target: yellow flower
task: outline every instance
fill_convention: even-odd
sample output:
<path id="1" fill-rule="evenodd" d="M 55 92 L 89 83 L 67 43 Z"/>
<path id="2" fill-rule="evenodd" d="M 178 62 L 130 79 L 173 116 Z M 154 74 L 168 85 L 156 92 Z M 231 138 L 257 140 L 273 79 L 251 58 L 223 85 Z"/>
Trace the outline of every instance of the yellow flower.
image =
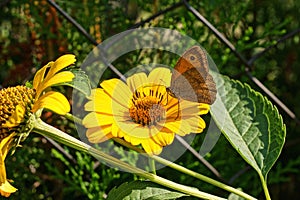
<path id="1" fill-rule="evenodd" d="M 15 135 L 15 133 L 13 133 L 1 140 L 0 147 L 0 184 L 1 182 L 0 189 L 0 193 L 2 196 L 9 197 L 11 193 L 14 193 L 17 189 L 11 185 L 8 181 L 6 177 L 6 172 L 5 165 L 4 161 L 7 154 L 9 150 L 12 146 L 13 139 L 12 139 Z"/>
<path id="2" fill-rule="evenodd" d="M 33 82 L 33 87 L 36 92 L 35 100 L 37 101 L 33 104 L 32 112 L 36 112 L 39 108 L 47 108 L 59 114 L 63 115 L 70 111 L 70 106 L 68 101 L 61 93 L 52 91 L 47 92 L 43 95 L 42 92 L 53 85 L 65 82 L 69 82 L 74 78 L 74 74 L 69 71 L 58 72 L 61 70 L 74 63 L 76 60 L 74 55 L 65 55 L 60 57 L 54 62 L 50 62 L 36 73 Z M 49 69 L 48 73 L 45 72 Z"/>
<path id="3" fill-rule="evenodd" d="M 5 161 L 6 156 L 10 149 L 17 146 L 20 141 L 24 140 L 26 136 L 33 129 L 31 122 L 34 115 L 39 116 L 43 108 L 49 109 L 59 114 L 63 115 L 70 111 L 70 106 L 68 101 L 65 96 L 58 92 L 50 91 L 49 88 L 57 84 L 70 81 L 74 78 L 74 74 L 68 71 L 58 72 L 61 70 L 72 64 L 76 61 L 74 55 L 63 55 L 54 62 L 50 62 L 36 73 L 33 82 L 33 88 L 29 88 L 25 86 L 21 86 L 11 87 L 0 90 L 0 191 L 1 195 L 7 197 L 12 193 L 16 191 L 17 189 L 10 185 L 9 181 L 7 180 L 4 159 Z"/>
<path id="4" fill-rule="evenodd" d="M 95 143 L 102 142 L 114 137 L 122 138 L 133 145 L 141 145 L 147 154 L 157 154 L 161 153 L 163 147 L 171 144 L 176 134 L 183 136 L 192 132 L 197 133 L 202 132 L 205 127 L 205 122 L 199 115 L 206 114 L 209 110 L 209 105 L 200 103 L 192 102 L 176 98 L 165 89 L 170 86 L 171 74 L 170 70 L 165 68 L 156 68 L 150 72 L 148 76 L 144 73 L 138 73 L 128 78 L 126 84 L 118 79 L 112 79 L 104 81 L 100 84 L 102 88 L 93 89 L 89 101 L 85 106 L 85 110 L 90 112 L 83 120 L 83 124 L 87 129 L 86 134 L 90 142 Z"/>

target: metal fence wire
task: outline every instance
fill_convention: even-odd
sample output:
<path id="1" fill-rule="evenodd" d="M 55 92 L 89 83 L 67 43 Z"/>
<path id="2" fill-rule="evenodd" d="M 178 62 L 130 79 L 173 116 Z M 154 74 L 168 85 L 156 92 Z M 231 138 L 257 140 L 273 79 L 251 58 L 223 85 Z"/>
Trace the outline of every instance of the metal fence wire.
<path id="1" fill-rule="evenodd" d="M 189 4 L 187 0 L 182 0 L 182 1 L 171 6 L 165 9 L 160 11 L 144 20 L 136 24 L 129 28 L 130 29 L 137 28 L 142 26 L 146 23 L 150 22 L 156 18 L 179 7 L 185 7 L 186 11 L 191 13 L 200 21 L 218 38 L 220 42 L 224 43 L 239 60 L 245 66 L 244 71 L 251 81 L 255 84 L 279 107 L 292 119 L 298 124 L 300 124 L 299 120 L 295 113 L 287 106 L 257 78 L 251 73 L 251 69 L 255 61 L 259 58 L 263 56 L 269 51 L 274 48 L 276 48 L 278 44 L 283 42 L 291 38 L 295 35 L 300 33 L 300 27 L 286 34 L 276 41 L 276 43 L 266 48 L 260 52 L 254 55 L 248 59 L 243 56 L 240 52 L 238 52 L 234 44 L 229 41 L 225 36 L 198 11 L 194 7 Z M 73 18 L 56 3 L 52 0 L 47 0 L 48 3 L 53 7 L 67 20 L 83 35 L 94 45 L 98 45 L 97 41 L 93 37 Z M 112 64 L 108 64 L 109 68 L 117 74 L 118 76 L 122 77 L 122 75 Z"/>

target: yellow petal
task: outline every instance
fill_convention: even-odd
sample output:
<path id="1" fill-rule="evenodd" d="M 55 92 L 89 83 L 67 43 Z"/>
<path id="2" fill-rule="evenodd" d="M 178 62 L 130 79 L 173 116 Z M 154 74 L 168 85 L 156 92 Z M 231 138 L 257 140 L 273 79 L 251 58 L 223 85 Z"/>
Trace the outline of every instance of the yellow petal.
<path id="1" fill-rule="evenodd" d="M 106 115 L 110 114 L 116 117 L 121 116 L 121 117 L 125 116 L 129 116 L 128 111 L 129 113 L 129 110 L 127 106 L 125 107 L 112 99 L 103 89 L 98 88 L 93 90 L 92 89 L 92 94 L 89 98 L 92 100 L 85 104 L 85 110 L 88 111 L 92 111 L 96 112 L 100 114 L 104 114 Z"/>
<path id="2" fill-rule="evenodd" d="M 112 105 L 111 107 L 112 102 L 111 102 L 112 100 L 110 96 L 105 93 L 103 89 L 98 88 L 91 90 L 91 94 L 89 98 L 92 101 L 87 102 L 84 107 L 86 111 L 92 111 L 105 113 L 110 114 L 112 113 Z"/>
<path id="3" fill-rule="evenodd" d="M 180 103 L 180 108 L 182 115 L 189 116 L 189 115 L 191 116 L 198 115 L 200 114 L 199 103 L 195 102 L 185 101 L 187 100 L 181 100 Z"/>
<path id="4" fill-rule="evenodd" d="M 132 76 L 128 77 L 126 81 L 127 81 L 127 84 L 130 89 L 131 92 L 133 93 L 139 88 L 144 85 L 148 83 L 147 75 L 144 73 L 137 73 Z"/>
<path id="5" fill-rule="evenodd" d="M 179 116 L 177 115 L 181 115 L 181 107 L 179 99 L 175 98 L 173 98 L 168 95 L 167 100 L 165 101 L 168 101 L 163 103 L 167 104 L 166 107 L 167 111 L 166 109 L 166 115 L 168 120 L 171 116 L 172 116 L 176 118 Z"/>
<path id="6" fill-rule="evenodd" d="M 180 118 L 187 117 L 192 117 L 196 115 L 200 115 L 207 114 L 209 111 L 210 107 L 208 104 L 204 104 L 195 102 L 188 101 L 181 99 L 178 105 L 178 101 L 174 100 L 174 98 L 172 99 L 167 106 L 167 110 L 166 115 L 168 120 L 171 119 L 175 120 L 176 119 L 180 119 L 178 118 L 180 115 Z"/>
<path id="7" fill-rule="evenodd" d="M 8 136 L 2 139 L 0 143 L 0 154 L 1 152 L 0 159 L 1 157 L 0 161 L 5 159 L 7 154 L 10 149 L 11 145 L 10 147 L 12 141 L 14 140 L 12 138 L 17 134 L 13 133 Z"/>
<path id="8" fill-rule="evenodd" d="M 124 140 L 131 144 L 135 146 L 141 144 L 141 143 L 143 140 L 139 138 L 134 138 L 136 137 L 129 136 L 126 134 L 124 134 Z"/>
<path id="9" fill-rule="evenodd" d="M 4 183 L 5 183 L 6 179 L 6 174 L 5 163 L 4 161 L 7 155 L 7 154 L 11 147 L 11 142 L 13 141 L 13 137 L 17 134 L 13 133 L 8 136 L 2 139 L 0 145 L 0 185 Z"/>
<path id="10" fill-rule="evenodd" d="M 89 141 L 89 142 L 94 143 L 100 143 L 105 141 L 111 138 L 112 138 L 111 130 L 111 126 L 110 125 L 108 126 L 98 127 L 90 128 L 87 130 L 86 135 Z"/>
<path id="11" fill-rule="evenodd" d="M 128 105 L 132 94 L 128 87 L 125 83 L 118 79 L 111 79 L 109 80 L 103 81 L 100 85 L 111 98 L 118 104 L 122 105 L 123 107 L 128 108 Z"/>
<path id="12" fill-rule="evenodd" d="M 4 158 L 1 158 L 0 163 L 0 185 L 4 183 L 5 183 L 6 179 L 6 171 L 5 167 Z"/>
<path id="13" fill-rule="evenodd" d="M 200 109 L 199 114 L 202 115 L 207 114 L 208 113 L 210 109 L 210 105 L 208 104 L 200 103 L 198 107 Z"/>
<path id="14" fill-rule="evenodd" d="M 47 76 L 47 79 L 44 80 L 43 84 L 39 85 L 41 86 L 37 88 L 36 94 L 37 98 L 38 98 L 41 93 L 47 88 L 56 84 L 57 84 L 65 82 L 70 82 L 75 77 L 73 73 L 68 71 L 64 71 L 54 75 L 55 76 L 49 77 L 51 76 Z"/>
<path id="15" fill-rule="evenodd" d="M 7 154 L 11 147 L 11 144 L 13 140 L 13 137 L 17 134 L 13 133 L 8 136 L 2 139 L 0 145 L 0 184 L 0 193 L 1 195 L 6 197 L 11 196 L 9 195 L 17 190 L 17 189 L 10 185 L 6 178 L 6 172 L 4 160 L 5 160 Z"/>
<path id="16" fill-rule="evenodd" d="M 87 114 L 84 118 L 82 122 L 82 123 L 86 128 L 90 128 L 94 127 L 110 125 L 113 123 L 113 117 L 112 115 L 108 115 L 100 114 L 94 112 L 90 112 L 92 113 Z"/>
<path id="17" fill-rule="evenodd" d="M 42 68 L 38 70 L 34 78 L 33 83 L 33 88 L 36 89 L 36 98 L 40 98 L 39 97 L 43 90 L 52 85 L 57 83 L 66 82 L 70 80 L 70 73 L 73 74 L 70 72 L 66 73 L 62 72 L 64 74 L 59 76 L 57 79 L 61 79 L 61 81 L 56 80 L 54 81 L 50 81 L 50 83 L 47 83 L 57 72 L 66 67 L 72 64 L 76 61 L 75 56 L 73 55 L 68 54 L 60 57 L 54 62 L 50 62 Z M 46 73 L 48 67 L 49 69 L 48 73 Z"/>
<path id="18" fill-rule="evenodd" d="M 203 132 L 203 129 L 205 129 L 206 125 L 205 121 L 199 116 L 193 116 L 195 117 L 190 117 L 187 119 L 184 120 L 189 124 L 191 131 L 189 132 L 195 133 L 199 133 Z"/>
<path id="19" fill-rule="evenodd" d="M 6 180 L 3 184 L 0 185 L 0 194 L 5 197 L 9 197 L 11 193 L 13 193 L 17 191 L 18 190 L 14 187 Z"/>
<path id="20" fill-rule="evenodd" d="M 122 138 L 127 134 L 121 130 L 117 125 L 118 124 L 114 123 L 112 125 L 112 129 L 111 129 L 113 137 L 117 137 Z"/>
<path id="21" fill-rule="evenodd" d="M 51 63 L 51 67 L 47 75 L 47 77 L 51 77 L 59 71 L 63 69 L 64 68 L 68 67 L 69 65 L 74 64 L 76 60 L 74 55 L 69 54 L 65 54 L 67 55 L 64 55 L 60 57 L 53 63 Z"/>
<path id="22" fill-rule="evenodd" d="M 161 153 L 162 151 L 162 146 L 159 145 L 152 140 L 145 140 L 142 142 L 142 146 L 143 148 L 146 152 L 147 153 L 151 155 L 153 154 L 157 155 Z"/>
<path id="23" fill-rule="evenodd" d="M 92 90 L 92 95 L 88 98 L 92 100 L 88 102 L 87 102 L 84 107 L 86 111 L 93 111 L 99 113 L 99 114 L 112 115 L 115 117 L 123 117 L 121 118 L 128 116 L 129 118 L 129 111 L 128 107 L 120 104 L 109 96 L 104 90 L 104 89 L 97 88 Z"/>
<path id="24" fill-rule="evenodd" d="M 117 125 L 122 131 L 126 133 L 126 137 L 131 137 L 143 139 L 148 139 L 150 136 L 150 132 L 148 127 L 143 127 L 142 125 L 134 123 L 135 122 L 120 121 L 116 120 Z"/>
<path id="25" fill-rule="evenodd" d="M 155 142 L 161 146 L 165 146 L 171 144 L 173 141 L 175 137 L 175 133 L 166 128 L 162 128 L 159 132 L 152 136 L 152 138 Z"/>
<path id="26" fill-rule="evenodd" d="M 44 79 L 45 73 L 48 68 L 54 63 L 52 61 L 50 62 L 39 70 L 37 71 L 34 77 L 33 84 L 33 88 L 37 90 L 37 89 L 39 85 L 40 84 L 41 84 Z"/>
<path id="27" fill-rule="evenodd" d="M 170 87 L 171 79 L 172 74 L 170 70 L 166 68 L 159 67 L 154 69 L 150 72 L 150 73 L 148 77 L 148 82 L 150 83 L 154 83 L 159 85 L 163 85 L 167 87 Z"/>
<path id="28" fill-rule="evenodd" d="M 36 112 L 38 109 L 42 108 L 46 108 L 53 111 L 54 112 L 61 115 L 64 115 L 70 111 L 70 105 L 68 101 L 65 96 L 58 92 L 51 91 L 49 92 L 48 92 L 42 96 L 34 103 L 33 107 L 32 112 Z"/>
<path id="29" fill-rule="evenodd" d="M 146 139 L 144 138 L 149 139 L 149 132 L 148 128 L 140 128 L 138 124 L 132 123 L 122 123 L 124 124 L 120 126 L 120 123 L 118 123 L 118 125 L 120 129 L 120 131 L 124 133 L 124 140 L 132 144 L 133 145 L 137 145 L 141 143 L 141 140 Z"/>
<path id="30" fill-rule="evenodd" d="M 167 122 L 163 125 L 167 128 L 173 132 L 181 136 L 183 136 L 190 133 L 191 131 L 190 127 L 187 121 L 183 120 L 179 120 L 181 121 L 173 121 Z"/>

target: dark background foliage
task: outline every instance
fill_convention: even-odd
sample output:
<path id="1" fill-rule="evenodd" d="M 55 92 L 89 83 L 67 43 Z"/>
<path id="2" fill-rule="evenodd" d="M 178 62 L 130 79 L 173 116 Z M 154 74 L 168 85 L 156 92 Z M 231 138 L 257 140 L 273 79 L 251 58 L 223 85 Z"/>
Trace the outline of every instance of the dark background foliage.
<path id="1" fill-rule="evenodd" d="M 192 0 L 187 2 L 223 34 L 234 45 L 235 53 L 204 24 L 179 0 L 170 1 L 112 0 L 76 0 L 72 1 L 58 0 L 55 2 L 79 23 L 93 38 L 98 43 L 116 34 L 134 27 L 162 27 L 176 30 L 197 40 L 209 53 L 221 73 L 251 85 L 255 89 L 267 95 L 250 77 L 255 77 L 284 103 L 296 115 L 291 117 L 279 104 L 268 96 L 271 101 L 279 108 L 287 128 L 286 144 L 278 161 L 270 172 L 268 180 L 270 192 L 273 199 L 299 199 L 300 176 L 299 168 L 300 164 L 299 147 L 300 141 L 297 116 L 300 116 L 300 84 L 299 79 L 300 33 L 300 22 L 299 18 L 300 2 L 296 0 L 268 0 L 238 1 L 206 0 L 202 1 Z M 65 53 L 76 54 L 78 67 L 95 45 L 68 21 L 46 0 L 1 0 L 0 5 L 0 83 L 2 88 L 24 83 L 32 79 L 36 70 L 48 62 Z M 13 156 L 7 158 L 7 176 L 15 181 L 14 185 L 19 189 L 17 193 L 12 195 L 10 199 L 103 199 L 110 189 L 126 181 L 138 178 L 130 174 L 120 172 L 107 167 L 90 157 L 63 146 L 61 151 L 46 139 L 33 133 Z M 221 174 L 224 181 L 262 199 L 264 198 L 260 182 L 256 174 L 239 156 L 222 136 L 214 149 L 206 158 Z M 165 168 L 157 172 L 167 178 L 188 185 L 199 186 L 201 190 L 224 196 L 228 194 L 202 182 Z M 72 135 L 77 136 L 76 130 L 70 121 L 46 112 L 42 119 Z M 177 162 L 195 171 L 214 177 L 212 173 L 191 155 L 188 151 Z M 114 64 L 120 71 L 126 71 L 141 62 L 134 53 L 117 60 Z M 192 144 L 197 151 L 203 139 L 204 133 L 197 136 Z M 109 78 L 116 75 L 109 71 L 104 78 Z M 72 91 L 68 88 L 65 92 L 71 96 Z M 237 56 L 243 56 L 244 61 Z M 144 59 L 154 59 L 145 56 Z M 258 58 L 259 52 L 263 52 Z"/>

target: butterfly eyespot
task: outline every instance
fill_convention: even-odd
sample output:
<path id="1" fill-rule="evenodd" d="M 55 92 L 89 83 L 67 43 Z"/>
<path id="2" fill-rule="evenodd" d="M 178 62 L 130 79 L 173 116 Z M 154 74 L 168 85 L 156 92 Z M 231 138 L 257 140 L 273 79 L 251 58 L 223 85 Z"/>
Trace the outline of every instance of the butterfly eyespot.
<path id="1" fill-rule="evenodd" d="M 190 60 L 193 60 L 191 61 L 195 60 L 195 57 L 194 56 L 190 56 Z"/>

